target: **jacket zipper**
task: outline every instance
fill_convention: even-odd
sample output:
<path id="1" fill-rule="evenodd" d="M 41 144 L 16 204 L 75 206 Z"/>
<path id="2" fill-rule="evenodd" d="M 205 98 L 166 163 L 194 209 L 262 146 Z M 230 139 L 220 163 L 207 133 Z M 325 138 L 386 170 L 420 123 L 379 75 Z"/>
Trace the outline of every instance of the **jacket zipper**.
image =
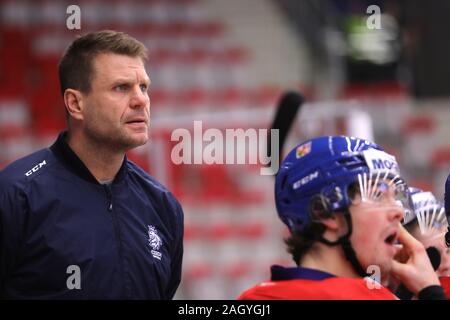
<path id="1" fill-rule="evenodd" d="M 107 196 L 107 208 L 109 212 L 112 212 L 113 209 L 112 196 L 111 186 L 109 185 L 105 185 L 105 189 Z"/>
<path id="2" fill-rule="evenodd" d="M 125 285 L 125 274 L 123 261 L 124 261 L 122 241 L 122 238 L 120 230 L 119 223 L 117 216 L 116 211 L 113 210 L 113 205 L 112 190 L 111 185 L 105 185 L 105 189 L 107 197 L 107 209 L 112 215 L 113 226 L 115 234 L 115 238 L 117 242 L 118 247 L 119 259 L 120 268 L 122 276 L 123 276 L 122 281 L 122 287 L 124 288 L 124 292 L 128 297 L 127 291 Z"/>

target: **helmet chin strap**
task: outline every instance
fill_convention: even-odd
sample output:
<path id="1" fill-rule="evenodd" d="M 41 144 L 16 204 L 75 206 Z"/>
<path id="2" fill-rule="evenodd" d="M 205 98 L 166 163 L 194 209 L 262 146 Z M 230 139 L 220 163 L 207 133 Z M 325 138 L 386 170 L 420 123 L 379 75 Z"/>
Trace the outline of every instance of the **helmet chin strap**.
<path id="1" fill-rule="evenodd" d="M 447 247 L 449 247 L 450 249 L 450 226 L 448 226 L 447 231 L 445 235 L 445 240 Z"/>
<path id="2" fill-rule="evenodd" d="M 357 258 L 356 253 L 353 248 L 350 241 L 350 237 L 352 233 L 352 222 L 350 212 L 345 208 L 344 216 L 348 226 L 348 232 L 335 241 L 330 241 L 321 237 L 319 241 L 327 245 L 332 246 L 341 245 L 344 252 L 346 258 L 350 263 L 359 276 L 363 277 L 367 277 L 368 275 L 359 262 Z"/>

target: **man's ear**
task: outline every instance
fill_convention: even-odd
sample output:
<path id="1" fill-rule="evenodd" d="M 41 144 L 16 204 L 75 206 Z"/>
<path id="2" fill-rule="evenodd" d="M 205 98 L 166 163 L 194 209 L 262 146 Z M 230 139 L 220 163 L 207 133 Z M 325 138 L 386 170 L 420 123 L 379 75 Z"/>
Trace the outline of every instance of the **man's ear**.
<path id="1" fill-rule="evenodd" d="M 334 242 L 336 241 L 342 236 L 346 233 L 345 223 L 343 215 L 339 213 L 337 213 L 328 217 L 320 219 L 320 223 L 324 225 L 325 226 L 325 230 L 323 234 L 323 238 L 329 241 Z"/>
<path id="2" fill-rule="evenodd" d="M 333 233 L 338 234 L 341 232 L 338 230 L 342 229 L 342 225 L 345 225 L 341 212 L 333 212 L 330 204 L 326 197 L 319 194 L 312 197 L 310 201 L 309 210 L 312 219 L 323 224 L 326 228 L 326 233 Z"/>
<path id="3" fill-rule="evenodd" d="M 77 90 L 71 89 L 66 89 L 64 93 L 64 99 L 65 107 L 70 117 L 76 120 L 83 120 L 83 109 L 84 105 L 83 96 L 81 92 Z"/>
<path id="4" fill-rule="evenodd" d="M 340 224 L 339 214 L 333 214 L 326 218 L 322 218 L 320 222 L 328 228 L 326 229 L 334 230 L 338 230 L 340 227 L 341 222 Z"/>

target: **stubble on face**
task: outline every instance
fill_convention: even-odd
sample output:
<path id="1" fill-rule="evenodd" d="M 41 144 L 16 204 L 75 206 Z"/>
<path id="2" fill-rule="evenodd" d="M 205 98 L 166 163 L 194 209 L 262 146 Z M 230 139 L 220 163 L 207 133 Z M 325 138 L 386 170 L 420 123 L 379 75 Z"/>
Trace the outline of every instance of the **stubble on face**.
<path id="1" fill-rule="evenodd" d="M 148 139 L 149 111 L 150 104 L 147 92 L 136 93 L 136 88 L 144 88 L 149 85 L 149 79 L 145 71 L 144 65 L 141 59 L 117 54 L 99 54 L 94 61 L 94 76 L 91 82 L 91 91 L 86 97 L 85 115 L 83 123 L 83 130 L 86 137 L 95 144 L 117 150 L 126 151 L 146 143 Z M 139 125 L 136 121 L 141 121 Z"/>

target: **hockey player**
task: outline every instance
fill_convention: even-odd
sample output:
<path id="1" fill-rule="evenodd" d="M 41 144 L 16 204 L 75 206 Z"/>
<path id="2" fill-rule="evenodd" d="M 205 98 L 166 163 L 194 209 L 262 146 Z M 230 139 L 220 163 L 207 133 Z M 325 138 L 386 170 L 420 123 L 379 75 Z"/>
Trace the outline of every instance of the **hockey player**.
<path id="1" fill-rule="evenodd" d="M 366 140 L 341 136 L 328 136 L 313 139 L 299 145 L 288 154 L 276 176 L 275 197 L 279 217 L 288 226 L 291 235 L 286 241 L 297 267 L 289 268 L 273 265 L 271 280 L 260 284 L 242 293 L 239 299 L 397 299 L 383 284 L 391 275 L 403 283 L 407 288 L 422 299 L 444 299 L 445 295 L 429 260 L 423 245 L 402 228 L 400 222 L 406 212 L 412 211 L 407 185 L 401 178 L 398 165 L 394 157 L 388 154 L 379 146 Z M 403 263 L 393 260 L 399 250 L 395 244 L 399 240 L 408 259 Z"/>
<path id="2" fill-rule="evenodd" d="M 439 276 L 450 276 L 450 248 L 447 247 L 445 243 L 445 235 L 448 225 L 445 208 L 443 204 L 437 200 L 431 192 L 426 192 L 417 188 L 410 188 L 410 193 L 414 208 L 413 215 L 405 216 L 403 224 L 408 231 L 427 248 L 430 247 L 435 247 L 440 253 L 440 262 L 439 267 L 436 271 Z"/>

